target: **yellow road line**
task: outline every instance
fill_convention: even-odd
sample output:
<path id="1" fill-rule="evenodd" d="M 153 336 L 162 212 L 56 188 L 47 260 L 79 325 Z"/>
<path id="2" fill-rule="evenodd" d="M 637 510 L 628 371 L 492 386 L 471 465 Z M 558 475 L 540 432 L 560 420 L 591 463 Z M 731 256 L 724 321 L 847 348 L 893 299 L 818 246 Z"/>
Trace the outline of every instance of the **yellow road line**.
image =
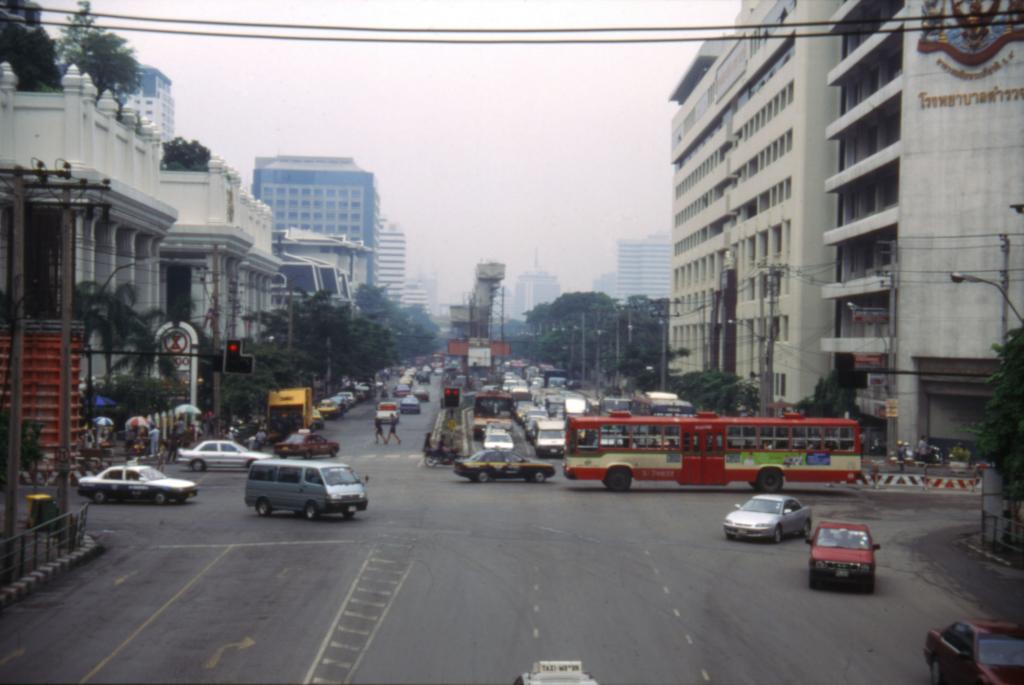
<path id="1" fill-rule="evenodd" d="M 187 583 L 144 622 L 112 652 L 100 662 L 79 681 L 79 685 L 83 685 L 89 681 L 126 647 L 146 628 L 150 625 L 165 611 L 196 583 L 207 571 L 215 565 L 231 550 L 233 546 L 228 546 L 212 561 Z"/>

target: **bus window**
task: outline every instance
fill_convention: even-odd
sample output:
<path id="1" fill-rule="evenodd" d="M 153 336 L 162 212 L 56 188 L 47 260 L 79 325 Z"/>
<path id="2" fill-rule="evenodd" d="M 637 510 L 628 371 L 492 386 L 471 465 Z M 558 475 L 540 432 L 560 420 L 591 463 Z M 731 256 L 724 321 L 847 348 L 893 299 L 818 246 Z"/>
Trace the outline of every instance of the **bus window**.
<path id="1" fill-rule="evenodd" d="M 839 449 L 842 451 L 853 451 L 855 443 L 853 429 L 849 427 L 841 427 L 839 430 Z"/>
<path id="2" fill-rule="evenodd" d="M 744 426 L 741 426 L 741 433 L 743 440 L 743 448 L 751 450 L 756 449 L 757 443 L 757 430 L 755 426 L 748 425 Z"/>
<path id="3" fill-rule="evenodd" d="M 790 441 L 790 429 L 786 426 L 762 427 L 762 444 L 766 449 L 788 450 Z M 765 440 L 766 433 L 772 436 Z"/>
<path id="4" fill-rule="evenodd" d="M 680 431 L 678 426 L 664 426 L 664 445 L 666 449 L 678 450 L 680 447 Z M 689 435 L 684 433 L 687 445 L 689 444 Z"/>
<path id="5" fill-rule="evenodd" d="M 793 449 L 806 450 L 821 450 L 820 427 L 815 426 L 792 427 L 792 435 Z"/>
<path id="6" fill-rule="evenodd" d="M 588 430 L 581 429 L 576 431 L 576 445 L 579 450 L 596 450 L 598 446 L 598 432 L 592 429 Z"/>
<path id="7" fill-rule="evenodd" d="M 629 429 L 627 425 L 619 424 L 606 424 L 601 426 L 600 447 L 608 447 L 629 448 Z"/>
<path id="8" fill-rule="evenodd" d="M 710 454 L 722 452 L 722 437 L 720 433 L 716 434 L 712 434 L 706 434 L 704 454 Z"/>
<path id="9" fill-rule="evenodd" d="M 662 447 L 661 440 L 661 427 L 657 425 L 634 425 L 632 433 L 633 439 L 633 446 L 638 449 L 659 449 Z"/>
<path id="10" fill-rule="evenodd" d="M 828 450 L 835 450 L 839 449 L 839 427 L 826 427 L 823 429 L 824 435 L 824 447 Z"/>
<path id="11" fill-rule="evenodd" d="M 737 425 L 729 425 L 727 428 L 727 446 L 731 449 L 742 449 L 744 445 L 742 434 L 742 427 Z"/>

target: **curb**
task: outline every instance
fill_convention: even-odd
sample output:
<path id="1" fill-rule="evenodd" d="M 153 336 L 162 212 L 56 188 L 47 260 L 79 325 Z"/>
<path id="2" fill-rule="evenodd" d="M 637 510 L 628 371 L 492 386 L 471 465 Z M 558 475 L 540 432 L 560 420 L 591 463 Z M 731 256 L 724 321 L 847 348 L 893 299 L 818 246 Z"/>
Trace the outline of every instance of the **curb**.
<path id="1" fill-rule="evenodd" d="M 948 490 L 969 491 L 973 492 L 980 491 L 981 480 L 973 478 L 943 477 L 937 477 L 903 474 L 879 474 L 877 481 L 872 481 L 870 475 L 862 475 L 856 479 L 857 484 L 869 487 L 887 487 L 928 490 Z"/>
<path id="2" fill-rule="evenodd" d="M 80 548 L 42 566 L 31 573 L 12 583 L 0 589 L 0 611 L 33 593 L 34 591 L 67 573 L 72 569 L 98 556 L 103 552 L 104 548 L 88 535 L 84 535 L 83 542 Z"/>

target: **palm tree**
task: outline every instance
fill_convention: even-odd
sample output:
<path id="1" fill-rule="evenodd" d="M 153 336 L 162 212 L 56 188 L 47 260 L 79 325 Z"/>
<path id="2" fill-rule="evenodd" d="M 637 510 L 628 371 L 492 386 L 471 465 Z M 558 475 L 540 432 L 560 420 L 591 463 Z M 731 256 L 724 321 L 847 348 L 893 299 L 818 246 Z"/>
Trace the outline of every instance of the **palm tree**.
<path id="1" fill-rule="evenodd" d="M 164 323 L 166 316 L 162 310 L 154 308 L 137 315 L 130 323 L 129 329 L 124 341 L 124 349 L 142 353 L 124 356 L 114 364 L 113 370 L 118 371 L 126 370 L 134 376 L 150 376 L 155 366 L 161 377 L 170 377 L 175 370 L 170 357 L 155 355 L 160 351 L 160 343 L 156 335 L 157 329 Z"/>
<path id="2" fill-rule="evenodd" d="M 94 281 L 78 283 L 74 300 L 75 310 L 75 318 L 83 322 L 84 330 L 84 340 L 90 342 L 98 336 L 105 362 L 105 380 L 109 383 L 113 367 L 113 351 L 125 345 L 134 328 L 138 325 L 138 315 L 134 308 L 137 298 L 135 287 L 129 283 L 120 284 L 112 291 Z"/>

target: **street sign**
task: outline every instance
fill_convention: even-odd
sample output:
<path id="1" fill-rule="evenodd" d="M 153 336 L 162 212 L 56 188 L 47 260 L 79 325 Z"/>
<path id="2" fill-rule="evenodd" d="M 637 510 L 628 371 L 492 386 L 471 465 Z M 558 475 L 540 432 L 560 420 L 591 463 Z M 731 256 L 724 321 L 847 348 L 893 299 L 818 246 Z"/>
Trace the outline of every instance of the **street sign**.
<path id="1" fill-rule="evenodd" d="M 448 419 L 446 423 L 446 427 L 449 431 L 453 431 L 457 428 L 457 423 L 455 419 Z"/>
<path id="2" fill-rule="evenodd" d="M 899 414 L 899 400 L 895 398 L 885 400 L 885 408 L 886 418 L 898 418 Z"/>

